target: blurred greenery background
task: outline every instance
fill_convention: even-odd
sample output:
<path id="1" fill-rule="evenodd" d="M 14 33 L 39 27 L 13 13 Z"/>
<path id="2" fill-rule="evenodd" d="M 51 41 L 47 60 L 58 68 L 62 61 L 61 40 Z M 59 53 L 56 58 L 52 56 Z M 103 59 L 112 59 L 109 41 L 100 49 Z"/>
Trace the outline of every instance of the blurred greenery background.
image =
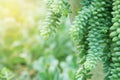
<path id="1" fill-rule="evenodd" d="M 1 69 L 0 76 L 0 80 L 4 80 L 1 78 L 7 77 L 7 79 L 5 80 L 76 80 L 74 79 L 74 75 L 75 73 L 77 68 L 76 57 L 74 53 L 75 49 L 73 44 L 69 37 L 68 33 L 68 29 L 69 21 L 64 19 L 63 24 L 61 24 L 61 27 L 57 34 L 55 38 L 51 38 L 48 40 L 43 40 L 40 36 L 40 31 L 39 31 L 43 20 L 44 20 L 47 9 L 45 3 L 46 5 L 46 0 L 0 0 L 0 71 Z"/>
<path id="2" fill-rule="evenodd" d="M 78 67 L 77 64 L 77 58 L 75 52 L 75 47 L 72 42 L 70 38 L 68 33 L 68 29 L 70 24 L 70 20 L 68 19 L 64 19 L 63 17 L 63 22 L 61 25 L 61 27 L 54 38 L 52 37 L 51 37 L 47 40 L 43 40 L 40 36 L 40 29 L 44 21 L 47 10 L 46 1 L 48 0 L 0 0 L 0 80 L 75 80 L 74 77 L 75 77 L 75 73 Z M 100 76 L 103 75 L 101 71 L 101 65 L 98 65 L 98 66 L 93 73 L 98 76 L 94 76 L 92 80 L 100 80 L 104 79 Z M 73 17 L 77 11 L 76 11 L 70 16 L 73 20 Z M 72 9 L 73 11 L 75 7 L 76 9 L 76 4 L 74 7 L 72 4 Z M 71 3 L 75 2 L 73 1 L 75 0 L 70 0 Z"/>

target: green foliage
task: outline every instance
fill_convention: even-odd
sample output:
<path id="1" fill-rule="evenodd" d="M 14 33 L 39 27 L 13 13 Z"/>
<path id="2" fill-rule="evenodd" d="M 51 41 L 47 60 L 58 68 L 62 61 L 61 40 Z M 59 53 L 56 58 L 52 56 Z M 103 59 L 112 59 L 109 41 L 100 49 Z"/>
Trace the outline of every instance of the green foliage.
<path id="1" fill-rule="evenodd" d="M 118 25 L 119 27 L 119 23 L 116 22 L 118 21 L 117 19 L 119 19 L 117 15 L 117 11 L 113 12 L 113 20 L 112 18 L 111 11 L 112 13 L 112 1 L 108 0 L 100 1 L 102 0 L 92 0 L 88 1 L 86 0 L 82 0 L 82 8 L 78 14 L 75 18 L 74 22 L 73 20 L 73 25 L 70 30 L 70 34 L 72 35 L 72 39 L 74 40 L 77 47 L 78 53 L 79 53 L 80 63 L 80 67 L 77 73 L 77 78 L 81 80 L 86 80 L 92 76 L 91 72 L 96 66 L 98 62 L 98 61 L 102 61 L 104 65 L 104 70 L 106 74 L 105 75 L 105 80 L 118 80 L 118 77 L 110 70 L 111 68 L 110 64 L 112 64 L 112 69 L 114 65 L 113 64 L 111 61 L 114 59 L 116 61 L 118 60 L 114 58 L 113 58 L 110 53 L 116 53 L 113 51 L 115 50 L 118 50 L 117 45 L 119 45 L 119 37 L 117 37 L 119 32 Z M 109 27 L 113 24 L 111 24 L 111 20 L 115 23 L 111 28 Z M 119 1 L 116 1 L 113 5 L 118 5 Z M 118 8 L 113 6 L 113 10 L 118 10 Z M 113 44 L 111 43 L 111 39 L 109 38 L 112 37 Z M 89 17 L 85 15 L 85 14 L 89 14 Z M 89 11 L 85 10 L 88 9 Z M 116 20 L 115 15 L 117 18 Z M 109 31 L 110 28 L 111 31 Z M 114 76 L 109 76 L 112 75 Z M 109 36 L 110 33 L 110 37 Z M 114 50 L 113 49 L 114 47 Z"/>
<path id="2" fill-rule="evenodd" d="M 118 51 L 119 45 L 119 24 L 120 26 L 119 21 L 119 12 L 120 6 L 119 8 L 120 4 L 120 1 L 118 0 L 113 0 L 113 6 L 112 10 L 113 8 L 112 16 L 113 14 L 112 22 L 113 24 L 110 29 L 111 33 L 110 31 L 110 36 L 112 40 L 111 45 L 111 55 L 113 56 L 111 56 L 110 71 L 109 79 L 112 80 L 119 80 L 120 75 L 119 74 L 119 68 L 120 70 L 118 63 L 119 65 L 120 60 L 119 59 L 119 49 Z"/>
<path id="3" fill-rule="evenodd" d="M 92 75 L 96 74 L 98 69 L 100 71 L 99 66 L 97 70 L 95 69 L 98 64 L 102 62 L 104 74 L 104 80 L 119 80 L 120 78 L 120 50 L 120 25 L 119 21 L 120 17 L 119 12 L 120 14 L 120 1 L 118 0 L 78 0 L 81 6 L 79 9 L 78 13 L 75 18 L 69 30 L 68 26 L 70 26 L 67 22 L 69 21 L 68 16 L 71 11 L 70 10 L 69 0 L 46 0 L 46 5 L 43 0 L 10 0 L 12 1 L 4 0 L 0 0 L 0 13 L 1 11 L 0 20 L 0 63 L 0 80 L 15 80 L 15 76 L 19 80 L 88 80 L 92 78 Z M 71 40 L 68 35 L 68 31 L 71 37 L 74 42 L 76 49 L 75 49 Z M 72 53 L 76 50 L 77 55 Z M 43 37 L 48 40 L 43 40 L 42 37 Z M 97 78 L 92 80 L 98 80 Z M 78 62 L 79 65 L 77 65 L 77 60 Z M 44 17 L 46 19 L 43 21 Z M 2 67 L 7 67 L 7 69 Z M 45 14 L 47 10 L 47 14 Z M 54 36 L 55 34 L 56 32 L 56 36 Z M 76 69 L 78 69 L 77 71 L 76 73 Z"/>
<path id="4" fill-rule="evenodd" d="M 48 2 L 48 10 L 44 24 L 41 26 L 43 26 L 41 30 L 40 31 L 41 36 L 45 38 L 47 38 L 52 35 L 53 36 L 55 32 L 56 32 L 58 28 L 60 28 L 61 21 L 61 17 L 65 16 L 66 18 L 69 12 L 70 12 L 69 7 L 71 5 L 68 4 L 68 0 L 52 0 Z"/>
<path id="5" fill-rule="evenodd" d="M 87 52 L 85 51 L 87 51 L 86 48 L 87 50 L 86 44 L 87 46 L 86 36 L 87 38 L 87 33 L 88 21 L 87 20 L 91 17 L 91 13 L 92 7 L 91 5 L 89 6 L 83 7 L 82 10 L 79 11 L 77 16 L 76 16 L 72 26 L 71 27 L 70 32 L 71 36 L 75 43 L 78 51 L 77 52 L 80 58 L 81 58 L 80 63 L 83 63 L 85 59 L 85 56 Z"/>
<path id="6" fill-rule="evenodd" d="M 108 0 L 100 1 L 102 0 L 82 0 L 81 3 L 82 7 L 78 13 L 78 14 L 75 18 L 71 27 L 70 32 L 71 36 L 75 43 L 79 59 L 80 67 L 77 72 L 77 76 L 76 76 L 78 80 L 86 80 L 90 78 L 91 78 L 92 75 L 91 72 L 96 66 L 98 62 L 98 61 L 102 61 L 103 63 L 105 74 L 106 72 L 105 80 L 109 80 L 110 71 L 111 67 L 110 68 L 111 61 L 111 57 L 110 53 L 111 53 L 110 47 L 115 46 L 120 44 L 119 39 L 120 38 L 117 38 L 119 32 L 120 32 L 119 30 L 110 32 L 109 29 L 112 30 L 114 30 L 118 28 L 119 24 L 117 23 L 115 23 L 115 27 L 109 27 L 112 25 L 111 22 L 112 17 L 111 13 L 112 9 L 112 1 Z M 114 37 L 112 40 L 113 41 L 117 43 L 112 45 L 111 46 L 111 38 L 110 40 L 109 35 L 110 33 L 110 37 Z M 56 32 L 56 30 L 45 30 L 48 31 L 52 31 Z M 113 18 L 115 22 L 116 22 L 116 19 Z M 58 18 L 56 20 L 60 18 L 58 16 Z M 51 18 L 49 21 L 52 20 Z M 55 24 L 51 25 L 54 26 L 54 25 Z M 55 2 L 50 2 L 53 3 Z M 50 29 L 52 28 L 47 28 Z M 61 7 L 63 7 L 62 5 Z M 54 11 L 56 11 L 55 9 Z M 56 29 L 55 27 L 54 29 Z M 115 58 L 114 60 L 116 60 Z"/>
<path id="7" fill-rule="evenodd" d="M 109 37 L 106 37 L 107 35 L 110 24 L 109 21 L 112 18 L 110 17 L 106 16 L 111 14 L 110 13 L 109 9 L 111 5 L 106 1 L 102 1 L 102 4 L 101 1 L 93 0 L 89 6 L 84 5 L 86 6 L 84 7 L 83 5 L 83 10 L 80 11 L 81 14 L 78 14 L 78 15 L 74 22 L 72 23 L 74 24 L 70 31 L 72 36 L 72 37 L 76 43 L 77 45 L 78 51 L 80 54 L 80 62 L 83 62 L 81 63 L 81 67 L 78 71 L 77 74 L 77 78 L 79 78 L 83 80 L 87 80 L 85 79 L 90 78 L 91 74 L 88 75 L 89 72 L 91 72 L 91 70 L 95 68 L 98 60 L 101 60 L 101 55 L 102 57 L 104 52 L 105 54 L 105 49 L 107 46 L 108 41 L 107 38 Z M 105 11 L 109 10 L 108 11 L 108 12 Z M 86 15 L 87 14 L 89 15 Z M 79 16 L 81 17 L 78 17 Z M 88 31 L 90 32 L 87 32 Z"/>
<path id="8" fill-rule="evenodd" d="M 101 58 L 103 55 L 106 56 L 105 53 L 108 53 L 108 50 L 105 50 L 110 48 L 107 46 L 108 44 L 108 39 L 107 35 L 108 37 L 107 33 L 108 35 L 109 26 L 111 26 L 111 23 L 109 22 L 111 18 L 110 12 L 109 10 L 110 6 L 111 6 L 109 1 L 107 0 L 102 1 L 102 4 L 101 1 L 97 0 L 98 1 L 93 1 L 92 3 L 93 7 L 95 7 L 92 14 L 92 18 L 89 19 L 89 24 L 90 26 L 88 28 L 89 31 L 87 41 L 88 39 L 88 45 L 89 49 L 88 50 L 88 54 L 86 60 L 86 62 L 84 64 L 84 68 L 88 70 L 86 71 L 90 71 L 95 68 L 98 60 L 102 60 L 102 58 Z"/>
<path id="9" fill-rule="evenodd" d="M 55 58 L 51 55 L 46 57 L 41 57 L 37 60 L 33 62 L 33 67 L 37 72 L 38 75 L 36 76 L 37 78 L 37 80 L 49 80 L 47 79 L 52 80 L 75 80 L 74 77 L 75 72 L 77 67 L 76 61 L 76 57 L 71 55 L 70 55 L 67 57 L 66 57 L 65 61 L 62 61 L 60 62 Z M 40 65 L 42 66 L 39 66 Z"/>
<path id="10" fill-rule="evenodd" d="M 90 5 L 93 0 L 81 0 L 80 4 L 83 6 L 87 6 Z"/>

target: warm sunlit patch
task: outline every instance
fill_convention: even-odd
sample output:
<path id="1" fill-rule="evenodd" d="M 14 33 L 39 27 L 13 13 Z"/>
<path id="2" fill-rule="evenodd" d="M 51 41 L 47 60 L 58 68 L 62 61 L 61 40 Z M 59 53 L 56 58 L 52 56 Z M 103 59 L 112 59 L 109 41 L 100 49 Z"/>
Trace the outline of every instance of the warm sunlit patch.
<path id="1" fill-rule="evenodd" d="M 14 19 L 20 21 L 24 20 L 24 18 L 28 17 L 33 11 L 34 13 L 35 7 L 34 5 L 27 2 L 24 1 L 26 0 L 0 0 L 0 11 L 1 13 L 0 18 L 6 18 L 11 17 L 16 18 Z"/>
<path id="2" fill-rule="evenodd" d="M 15 41 L 19 41 L 24 38 L 28 38 L 28 36 L 34 32 L 36 32 L 33 30 L 37 30 L 38 27 L 37 27 L 40 21 L 39 20 L 44 17 L 46 9 L 45 11 L 45 5 L 42 1 L 44 0 L 0 0 L 0 33 L 1 31 L 0 35 L 1 39 L 0 37 L 0 44 L 3 44 L 7 46 L 8 44 L 8 46 L 12 44 L 14 44 Z M 39 33 L 39 30 L 38 31 Z"/>
<path id="3" fill-rule="evenodd" d="M 27 34 L 27 27 L 29 29 L 30 27 L 34 27 L 35 24 L 34 19 L 34 12 L 36 11 L 34 11 L 37 6 L 36 7 L 33 3 L 27 2 L 24 0 L 0 0 L 0 30 L 1 34 L 0 35 L 1 39 L 0 40 L 2 39 L 4 40 L 4 44 L 12 44 L 14 41 L 19 40 L 21 36 L 19 35 L 23 35 Z M 22 31 L 25 31 L 26 33 L 23 34 Z"/>

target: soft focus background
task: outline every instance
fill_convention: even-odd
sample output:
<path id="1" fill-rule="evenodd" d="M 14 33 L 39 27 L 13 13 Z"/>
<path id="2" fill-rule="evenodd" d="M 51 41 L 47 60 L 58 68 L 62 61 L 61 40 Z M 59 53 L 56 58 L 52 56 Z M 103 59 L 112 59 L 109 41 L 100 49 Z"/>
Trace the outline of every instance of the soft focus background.
<path id="1" fill-rule="evenodd" d="M 4 74 L 9 78 L 5 80 L 9 80 L 57 80 L 75 80 L 74 77 L 75 72 L 77 68 L 76 59 L 76 55 L 75 57 L 74 50 L 75 50 L 72 42 L 69 37 L 68 33 L 68 29 L 69 21 L 67 21 L 63 19 L 63 24 L 61 24 L 61 28 L 60 29 L 57 33 L 55 38 L 51 38 L 48 40 L 43 40 L 40 36 L 40 28 L 43 21 L 44 20 L 47 9 L 45 5 L 46 0 L 0 0 L 0 71 L 1 69 L 0 77 Z M 15 77 L 14 79 L 11 77 Z M 2 80 L 2 78 L 0 78 L 0 80 Z"/>
<path id="2" fill-rule="evenodd" d="M 0 0 L 0 80 L 5 80 L 3 79 L 4 77 L 8 78 L 6 80 L 75 80 L 74 77 L 78 67 L 77 64 L 77 60 L 75 52 L 75 47 L 72 42 L 69 36 L 68 32 L 69 24 L 70 24 L 69 19 L 64 19 L 63 17 L 63 22 L 60 29 L 56 34 L 56 37 L 52 38 L 51 37 L 47 40 L 43 40 L 40 36 L 40 28 L 45 26 L 42 26 L 47 10 L 46 1 L 48 0 Z M 99 66 L 92 72 L 97 76 L 94 76 L 92 80 L 102 80 L 104 79 L 100 76 L 103 75 L 101 71 L 101 65 L 97 65 Z M 79 1 L 77 0 L 70 0 L 72 4 L 77 4 L 73 1 Z M 76 10 L 76 6 L 72 5 L 72 10 Z M 76 11 L 75 11 L 71 17 L 72 21 L 74 16 Z"/>

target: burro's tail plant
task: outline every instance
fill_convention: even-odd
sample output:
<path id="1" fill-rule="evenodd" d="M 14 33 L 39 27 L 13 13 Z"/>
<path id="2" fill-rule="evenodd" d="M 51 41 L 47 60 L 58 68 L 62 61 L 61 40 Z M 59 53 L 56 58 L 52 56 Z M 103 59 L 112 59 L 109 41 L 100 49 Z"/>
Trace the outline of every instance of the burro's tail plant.
<path id="1" fill-rule="evenodd" d="M 91 71 L 95 68 L 99 61 L 102 61 L 103 65 L 103 69 L 105 74 L 105 76 L 104 80 L 120 80 L 120 0 L 78 0 L 78 1 L 81 5 L 77 14 L 72 22 L 72 24 L 69 31 L 70 35 L 74 42 L 76 46 L 77 53 L 78 59 L 78 65 L 81 65 L 76 73 L 76 80 L 89 80 L 92 76 Z M 70 9 L 69 1 L 65 0 L 53 0 L 49 6 L 49 10 L 47 16 L 45 20 L 45 24 L 46 25 L 42 26 L 46 28 L 42 30 L 41 34 L 45 37 L 49 35 L 51 35 L 51 33 L 57 32 L 58 27 L 60 27 L 60 22 L 61 24 L 60 18 L 66 16 L 66 17 L 69 15 Z"/>

